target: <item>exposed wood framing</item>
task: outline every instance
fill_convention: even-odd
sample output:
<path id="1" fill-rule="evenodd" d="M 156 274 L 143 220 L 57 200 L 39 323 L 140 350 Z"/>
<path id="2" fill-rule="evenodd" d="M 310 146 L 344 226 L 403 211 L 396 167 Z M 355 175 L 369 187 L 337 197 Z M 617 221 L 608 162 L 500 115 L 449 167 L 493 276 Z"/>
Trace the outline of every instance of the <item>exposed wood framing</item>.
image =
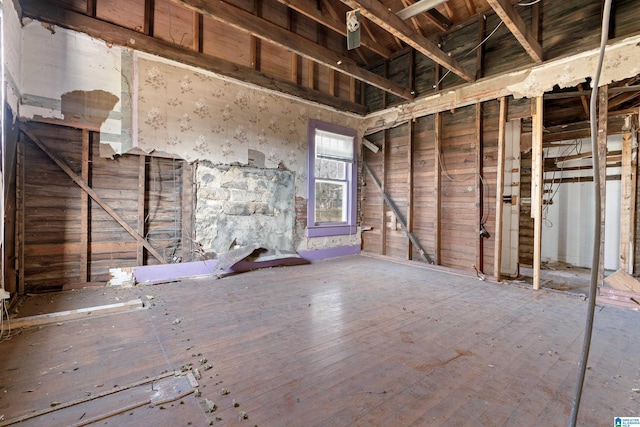
<path id="1" fill-rule="evenodd" d="M 425 17 L 435 25 L 442 31 L 446 31 L 450 29 L 453 25 L 450 19 L 445 16 L 436 9 L 431 9 L 424 14 Z"/>
<path id="2" fill-rule="evenodd" d="M 496 221 L 494 235 L 495 248 L 494 249 L 494 275 L 497 282 L 501 281 L 502 242 L 503 204 L 504 180 L 505 154 L 506 131 L 507 111 L 506 98 L 502 97 L 500 100 L 498 141 L 498 152 L 496 176 L 496 204 L 495 211 Z"/>
<path id="3" fill-rule="evenodd" d="M 408 136 L 407 159 L 408 168 L 407 179 L 407 228 L 409 233 L 413 233 L 413 180 L 414 170 L 413 166 L 414 144 L 414 121 L 408 121 Z M 407 245 L 407 259 L 411 261 L 413 254 L 413 248 L 410 239 Z"/>
<path id="4" fill-rule="evenodd" d="M 89 282 L 89 264 L 88 259 L 89 253 L 89 222 L 90 224 L 89 214 L 90 210 L 88 194 L 82 190 L 80 197 L 81 201 L 80 236 L 81 240 L 80 247 L 80 283 Z M 91 186 L 90 171 L 91 143 L 90 132 L 86 129 L 82 129 L 82 153 L 81 176 L 84 181 Z"/>
<path id="5" fill-rule="evenodd" d="M 360 9 L 361 15 L 367 18 L 399 39 L 439 64 L 450 70 L 467 81 L 473 81 L 475 77 L 467 71 L 454 59 L 441 50 L 438 46 L 420 34 L 414 29 L 393 13 L 384 5 L 376 0 L 343 0 L 341 1 L 353 9 Z"/>
<path id="6" fill-rule="evenodd" d="M 434 167 L 434 181 L 435 211 L 434 215 L 435 239 L 435 250 L 434 260 L 436 265 L 441 265 L 441 183 L 441 167 L 442 169 L 441 160 L 442 120 L 441 113 L 435 113 L 434 135 L 435 152 Z"/>
<path id="7" fill-rule="evenodd" d="M 476 134 L 475 149 L 475 167 L 476 171 L 475 188 L 477 215 L 476 231 L 478 231 L 478 236 L 476 246 L 476 267 L 480 272 L 484 271 L 483 263 L 484 257 L 484 238 L 480 236 L 479 231 L 483 225 L 482 220 L 483 212 L 484 208 L 483 203 L 483 188 L 482 184 L 483 164 L 483 159 L 482 155 L 483 147 L 483 141 L 482 132 L 483 128 L 482 111 L 482 104 L 477 102 L 475 113 L 475 130 Z"/>
<path id="8" fill-rule="evenodd" d="M 636 189 L 634 186 L 633 173 L 633 163 L 634 159 L 633 150 L 633 137 L 631 125 L 632 116 L 628 116 L 627 126 L 625 127 L 622 139 L 622 156 L 621 189 L 620 224 L 620 264 L 619 268 L 630 274 L 632 273 L 635 233 L 635 224 L 633 220 L 633 213 L 635 210 L 635 200 L 634 196 Z"/>
<path id="9" fill-rule="evenodd" d="M 204 18 L 202 14 L 193 11 L 193 50 L 196 52 L 201 53 L 203 52 L 204 38 Z"/>
<path id="10" fill-rule="evenodd" d="M 154 37 L 155 7 L 155 0 L 145 0 L 144 21 L 144 25 L 143 30 L 144 34 Z"/>
<path id="11" fill-rule="evenodd" d="M 334 107 L 340 110 L 363 114 L 367 111 L 365 106 L 336 98 L 328 94 L 308 88 L 301 87 L 287 80 L 271 77 L 247 67 L 181 47 L 169 42 L 147 36 L 142 33 L 92 18 L 82 14 L 58 7 L 46 0 L 24 0 L 22 4 L 24 16 L 84 33 L 107 42 L 149 53 L 229 77 L 265 88 Z"/>
<path id="12" fill-rule="evenodd" d="M 381 151 L 382 156 L 381 167 L 381 175 L 379 188 L 383 197 L 381 205 L 381 254 L 386 255 L 387 239 L 386 210 L 386 202 L 384 198 L 386 187 L 386 159 L 389 146 L 389 130 L 384 130 L 383 135 Z M 371 173 L 372 179 L 376 180 Z"/>
<path id="13" fill-rule="evenodd" d="M 17 147 L 17 157 L 16 172 L 17 176 L 16 183 L 16 195 L 17 199 L 16 203 L 17 207 L 16 212 L 16 233 L 15 246 L 16 262 L 15 269 L 18 273 L 18 293 L 22 295 L 25 291 L 25 264 L 24 266 L 25 256 L 24 250 L 25 244 L 25 172 L 26 160 L 24 135 L 20 135 Z"/>
<path id="14" fill-rule="evenodd" d="M 138 193 L 137 226 L 137 231 L 140 236 L 146 236 L 145 226 L 146 212 L 146 183 L 147 179 L 146 166 L 148 157 L 144 155 L 139 155 L 138 172 Z M 139 241 L 137 242 L 136 259 L 136 264 L 140 266 L 144 265 L 144 245 Z"/>
<path id="15" fill-rule="evenodd" d="M 431 264 L 433 264 L 431 259 L 413 233 L 409 230 L 406 222 L 401 213 L 393 201 L 386 193 L 383 189 L 381 184 L 378 180 L 370 166 L 363 160 L 363 165 L 365 169 L 370 175 L 374 183 L 381 193 L 383 199 L 393 212 L 408 238 L 418 249 L 421 255 Z"/>
<path id="16" fill-rule="evenodd" d="M 536 97 L 533 104 L 534 111 L 532 111 L 532 170 L 531 193 L 531 214 L 534 220 L 534 232 L 533 277 L 533 289 L 537 291 L 540 287 L 541 251 L 542 229 L 543 184 L 543 152 L 542 148 L 543 138 L 543 97 Z"/>
<path id="17" fill-rule="evenodd" d="M 476 53 L 476 79 L 479 79 L 483 77 L 484 67 L 484 55 L 485 51 L 484 46 L 484 42 L 477 47 Z M 486 19 L 484 15 L 480 14 L 478 17 L 478 43 L 480 43 L 484 40 L 486 32 Z"/>
<path id="18" fill-rule="evenodd" d="M 97 7 L 97 0 L 87 0 L 87 5 L 86 12 L 87 10 L 87 15 L 94 18 L 96 17 Z"/>
<path id="19" fill-rule="evenodd" d="M 161 263 L 165 263 L 163 256 L 153 248 L 145 238 L 141 236 L 130 226 L 126 222 L 126 221 L 96 194 L 94 190 L 63 161 L 59 158 L 31 132 L 24 126 L 24 125 L 20 125 L 21 131 L 26 135 L 53 161 L 80 187 L 115 220 L 133 237 L 138 241 L 142 243 L 147 250 Z"/>
<path id="20" fill-rule="evenodd" d="M 181 213 L 182 223 L 181 239 L 182 245 L 182 262 L 192 261 L 194 257 L 193 254 L 194 250 L 193 239 L 193 213 L 195 212 L 194 199 L 194 178 L 195 168 L 190 164 L 184 161 L 182 171 L 182 215 Z"/>
<path id="21" fill-rule="evenodd" d="M 410 89 L 406 88 L 365 69 L 359 67 L 353 60 L 330 49 L 317 44 L 299 35 L 292 33 L 286 29 L 229 4 L 221 2 L 213 4 L 209 3 L 204 0 L 171 0 L 186 7 L 204 14 L 219 22 L 221 22 L 246 33 L 315 61 L 329 68 L 359 79 L 371 85 L 405 99 L 410 100 L 414 98 Z"/>
<path id="22" fill-rule="evenodd" d="M 346 37 L 347 36 L 346 23 L 341 21 L 336 18 L 324 14 L 310 2 L 302 0 L 276 0 L 281 3 L 316 22 Z M 391 50 L 385 47 L 372 38 L 368 33 L 361 32 L 361 45 L 365 47 L 387 59 L 392 55 Z"/>
<path id="23" fill-rule="evenodd" d="M 597 134 L 598 156 L 600 161 L 598 173 L 600 178 L 600 201 L 601 205 L 600 214 L 601 215 L 600 228 L 601 237 L 600 242 L 600 255 L 598 269 L 598 286 L 602 286 L 604 282 L 604 259 L 605 237 L 606 199 L 606 182 L 607 178 L 606 173 L 607 141 L 608 107 L 608 97 L 607 90 L 608 86 L 604 85 L 598 92 L 598 121 Z"/>
<path id="24" fill-rule="evenodd" d="M 257 37 L 252 34 L 250 37 L 249 56 L 250 54 L 250 65 L 253 69 L 258 71 L 260 70 L 259 55 L 260 45 L 260 41 Z M 253 12 L 256 16 L 260 17 L 260 5 L 258 0 L 254 0 L 253 5 Z M 200 13 L 199 9 L 196 13 Z"/>
<path id="25" fill-rule="evenodd" d="M 534 37 L 512 5 L 508 0 L 486 0 L 489 4 L 515 37 L 525 50 L 536 63 L 543 63 L 543 51 L 541 46 L 538 41 Z"/>

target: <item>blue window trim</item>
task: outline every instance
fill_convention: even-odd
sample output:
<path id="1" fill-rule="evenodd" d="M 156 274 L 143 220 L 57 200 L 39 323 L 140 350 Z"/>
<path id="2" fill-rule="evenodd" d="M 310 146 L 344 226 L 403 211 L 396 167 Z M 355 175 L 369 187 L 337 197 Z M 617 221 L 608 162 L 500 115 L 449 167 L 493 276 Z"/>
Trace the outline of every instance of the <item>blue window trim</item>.
<path id="1" fill-rule="evenodd" d="M 310 119 L 308 125 L 308 195 L 307 218 L 307 228 L 306 233 L 307 237 L 322 237 L 342 235 L 351 235 L 356 234 L 357 228 L 356 223 L 357 197 L 357 130 L 312 119 Z M 334 224 L 316 224 L 315 218 L 315 134 L 316 129 L 352 137 L 354 141 L 354 163 L 347 165 L 347 173 L 349 177 L 349 182 L 347 192 L 348 197 L 347 206 L 347 219 L 346 223 Z"/>

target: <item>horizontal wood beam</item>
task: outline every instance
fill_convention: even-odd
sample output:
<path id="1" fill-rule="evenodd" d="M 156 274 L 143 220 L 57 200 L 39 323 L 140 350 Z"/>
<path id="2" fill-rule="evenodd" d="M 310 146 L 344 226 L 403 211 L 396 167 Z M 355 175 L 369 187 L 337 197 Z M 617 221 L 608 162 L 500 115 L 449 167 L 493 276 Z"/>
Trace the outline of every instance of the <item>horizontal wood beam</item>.
<path id="1" fill-rule="evenodd" d="M 529 30 L 520 16 L 515 10 L 513 6 L 509 0 L 487 0 L 488 3 L 508 28 L 525 50 L 536 63 L 543 63 L 543 51 L 541 46 Z"/>
<path id="2" fill-rule="evenodd" d="M 33 143 L 37 146 L 84 191 L 99 205 L 135 239 L 139 242 L 162 264 L 166 263 L 163 256 L 143 237 L 138 234 L 132 227 L 128 225 L 124 219 L 107 204 L 89 185 L 68 166 L 64 161 L 60 159 L 28 129 L 21 123 L 20 130 L 29 137 Z"/>
<path id="3" fill-rule="evenodd" d="M 442 66 L 450 70 L 467 81 L 474 81 L 475 77 L 461 66 L 458 62 L 443 51 L 435 44 L 420 34 L 404 21 L 393 13 L 383 4 L 376 0 L 340 0 L 353 9 L 360 9 L 361 15 L 367 18 L 377 25 Z"/>
<path id="4" fill-rule="evenodd" d="M 347 35 L 346 23 L 325 14 L 320 10 L 314 7 L 312 3 L 304 0 L 276 0 L 306 17 L 320 24 L 329 29 L 346 37 Z M 387 59 L 391 56 L 392 51 L 371 38 L 367 33 L 361 31 L 361 45 L 365 47 Z"/>
<path id="5" fill-rule="evenodd" d="M 90 36 L 112 44 L 127 47 L 189 65 L 240 81 L 283 93 L 338 109 L 363 115 L 368 110 L 365 106 L 337 98 L 325 93 L 309 88 L 299 86 L 292 82 L 264 74 L 251 68 L 237 64 L 209 55 L 197 52 L 166 41 L 147 36 L 142 33 L 92 18 L 83 14 L 64 9 L 45 0 L 23 0 L 21 3 L 24 16 L 72 30 L 84 33 Z"/>
<path id="6" fill-rule="evenodd" d="M 395 83 L 370 71 L 360 67 L 350 58 L 289 31 L 288 30 L 236 7 L 223 2 L 212 3 L 205 0 L 171 0 L 174 2 L 196 11 L 251 35 L 312 60 L 331 69 L 338 71 L 407 100 L 413 99 L 414 95 L 411 89 Z"/>

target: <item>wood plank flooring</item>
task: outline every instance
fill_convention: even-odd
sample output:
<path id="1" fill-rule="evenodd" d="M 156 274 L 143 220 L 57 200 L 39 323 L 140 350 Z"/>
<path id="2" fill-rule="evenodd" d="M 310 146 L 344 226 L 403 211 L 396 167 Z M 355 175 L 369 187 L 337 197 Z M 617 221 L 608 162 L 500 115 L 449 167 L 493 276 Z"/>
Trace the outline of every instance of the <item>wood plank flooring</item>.
<path id="1" fill-rule="evenodd" d="M 23 330 L 11 339 L 0 343 L 0 413 L 6 420 L 49 407 L 52 402 L 68 402 L 108 388 L 131 383 L 190 365 L 201 373 L 199 398 L 191 395 L 169 405 L 139 408 L 103 421 L 99 425 L 208 426 L 432 426 L 436 425 L 539 426 L 567 426 L 575 384 L 587 304 L 579 298 L 499 284 L 364 256 L 353 256 L 302 266 L 268 269 L 220 279 L 192 279 L 174 283 L 128 289 L 96 288 L 49 296 L 46 304 L 64 307 L 81 302 L 89 307 L 138 297 L 152 304 L 150 309 Z M 639 416 L 640 365 L 638 364 L 640 313 L 611 306 L 598 306 L 591 354 L 579 420 L 580 425 L 611 425 L 614 416 Z M 203 399 L 214 401 L 218 410 L 209 414 Z M 20 310 L 40 312 L 26 301 Z"/>

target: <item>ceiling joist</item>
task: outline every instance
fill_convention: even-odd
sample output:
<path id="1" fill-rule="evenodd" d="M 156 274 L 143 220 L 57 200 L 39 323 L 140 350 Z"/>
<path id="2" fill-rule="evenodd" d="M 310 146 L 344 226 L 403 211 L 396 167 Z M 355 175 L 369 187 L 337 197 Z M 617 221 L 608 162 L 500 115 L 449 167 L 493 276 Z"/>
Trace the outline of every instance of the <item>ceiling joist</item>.
<path id="1" fill-rule="evenodd" d="M 292 82 L 266 75 L 249 67 L 243 66 L 208 55 L 197 52 L 166 41 L 147 36 L 139 32 L 58 7 L 47 0 L 22 0 L 22 12 L 24 16 L 72 30 L 84 33 L 90 36 L 115 45 L 124 46 L 179 62 L 267 89 L 276 91 L 343 110 L 361 114 L 366 113 L 366 107 L 355 103 L 340 99 L 325 93 L 309 88 L 299 86 Z"/>
<path id="2" fill-rule="evenodd" d="M 171 0 L 176 3 L 240 30 L 311 60 L 362 81 L 366 83 L 407 100 L 412 100 L 414 96 L 411 90 L 358 66 L 353 60 L 330 49 L 317 44 L 301 36 L 291 32 L 268 21 L 236 7 L 219 1 L 215 3 L 203 0 Z"/>
<path id="3" fill-rule="evenodd" d="M 507 0 L 487 0 L 487 2 L 492 8 L 508 28 L 525 50 L 537 64 L 543 62 L 543 51 L 541 46 L 528 29 L 521 17 L 515 10 L 511 3 Z"/>
<path id="4" fill-rule="evenodd" d="M 442 66 L 450 70 L 467 81 L 474 81 L 474 76 L 464 69 L 456 60 L 449 56 L 436 45 L 425 37 L 420 34 L 408 24 L 386 8 L 383 4 L 376 0 L 340 0 L 353 9 L 359 9 L 361 14 L 377 25 Z"/>

